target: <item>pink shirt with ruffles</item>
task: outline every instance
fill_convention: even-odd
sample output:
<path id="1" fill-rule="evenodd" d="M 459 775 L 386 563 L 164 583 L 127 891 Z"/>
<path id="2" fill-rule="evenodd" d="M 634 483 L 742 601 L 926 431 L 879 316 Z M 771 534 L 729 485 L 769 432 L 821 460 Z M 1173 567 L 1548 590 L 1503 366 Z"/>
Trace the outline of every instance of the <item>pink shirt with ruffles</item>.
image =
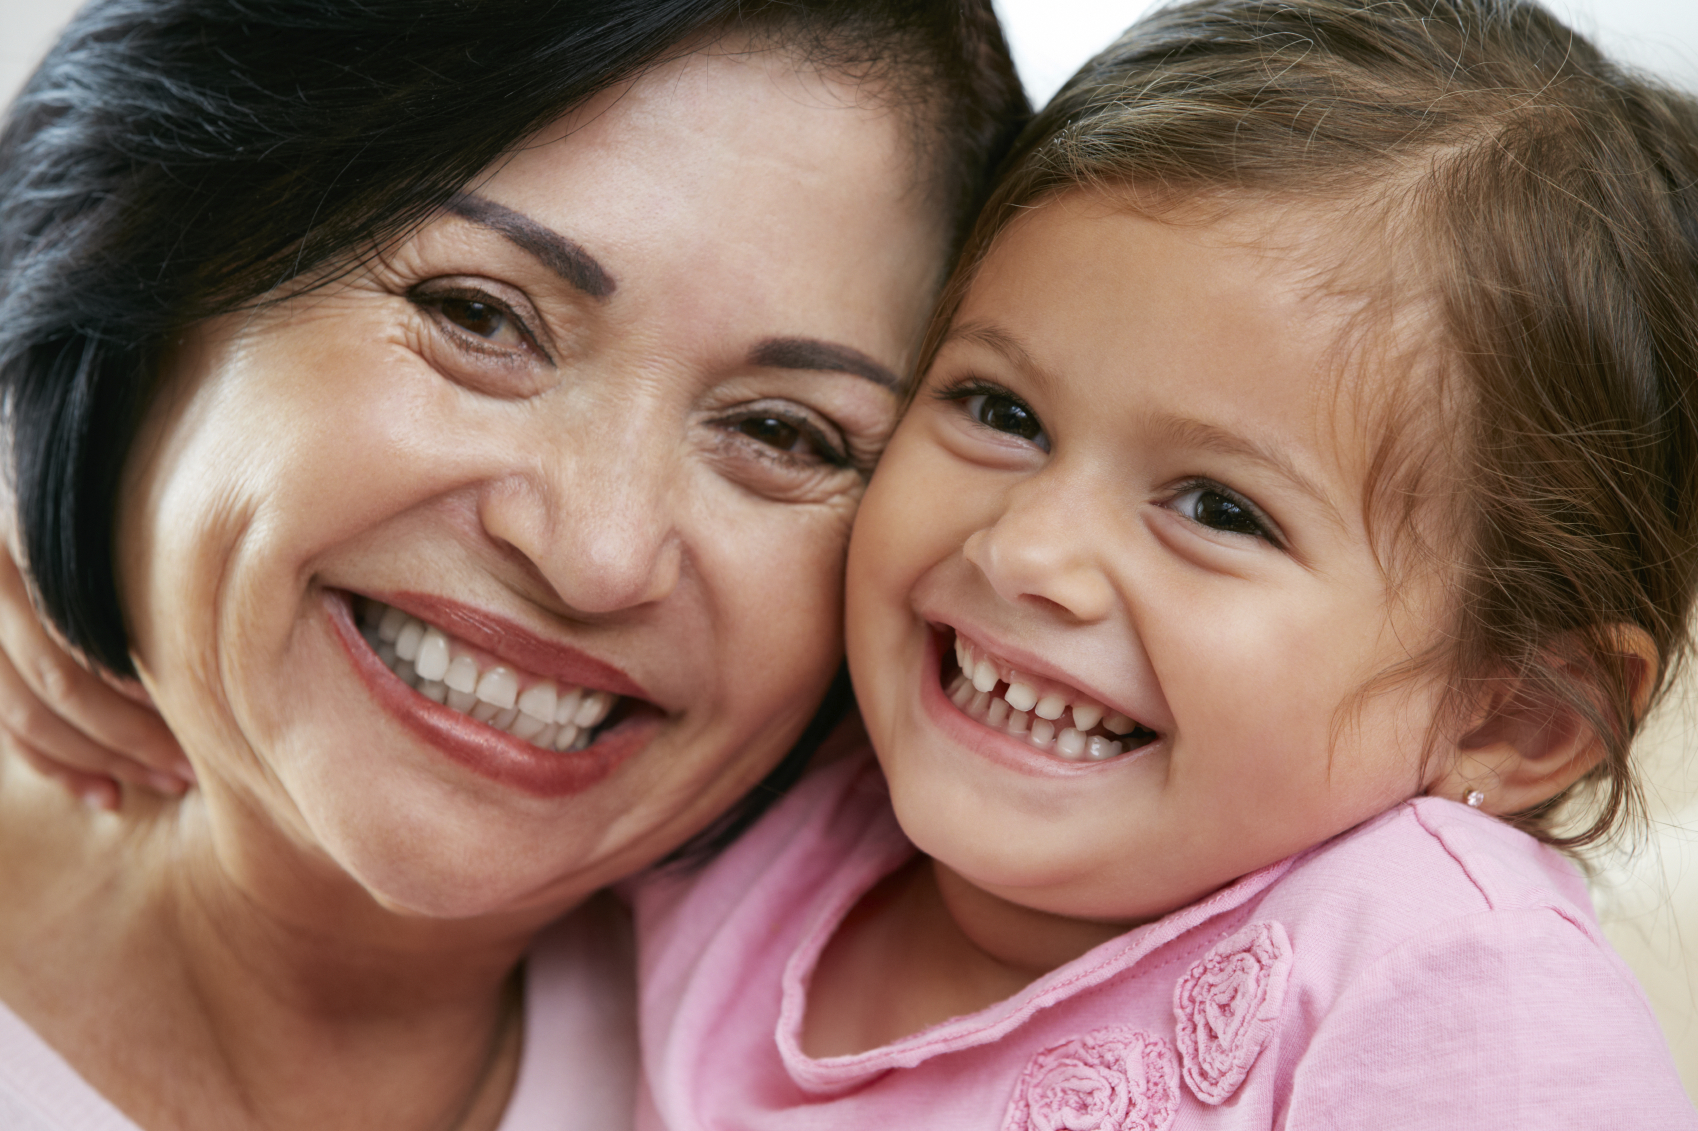
<path id="1" fill-rule="evenodd" d="M 637 894 L 642 1082 L 636 1125 L 644 1131 L 790 1131 L 924 1128 L 928 1131 L 1168 1131 L 1172 1129 L 1454 1129 L 1698 1128 L 1652 1013 L 1631 974 L 1600 935 L 1583 882 L 1567 859 L 1511 827 L 1459 804 L 1427 797 L 1406 803 L 1323 845 L 1249 875 L 1206 899 L 1105 943 L 993 1006 L 858 1055 L 812 1059 L 799 1046 L 809 978 L 835 928 L 861 895 L 915 852 L 897 827 L 877 765 L 863 755 L 816 773 L 704 871 L 645 884 Z"/>

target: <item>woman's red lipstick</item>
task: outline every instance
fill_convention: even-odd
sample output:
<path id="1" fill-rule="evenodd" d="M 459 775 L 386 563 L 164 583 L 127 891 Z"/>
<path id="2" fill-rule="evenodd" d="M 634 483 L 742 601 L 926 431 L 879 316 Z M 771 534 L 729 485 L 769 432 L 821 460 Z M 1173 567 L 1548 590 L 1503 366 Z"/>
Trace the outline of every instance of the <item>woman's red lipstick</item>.
<path id="1" fill-rule="evenodd" d="M 547 751 L 426 698 L 402 682 L 369 647 L 355 623 L 352 594 L 327 590 L 326 603 L 330 621 L 355 670 L 379 704 L 404 725 L 454 761 L 488 779 L 538 797 L 571 796 L 593 787 L 651 740 L 661 721 L 658 710 L 637 711 L 607 728 L 588 748 L 573 752 Z M 419 617 L 478 648 L 530 672 L 566 683 L 614 692 L 623 697 L 646 700 L 644 690 L 620 670 L 563 645 L 548 641 L 490 614 L 439 598 L 410 593 L 375 598 Z"/>

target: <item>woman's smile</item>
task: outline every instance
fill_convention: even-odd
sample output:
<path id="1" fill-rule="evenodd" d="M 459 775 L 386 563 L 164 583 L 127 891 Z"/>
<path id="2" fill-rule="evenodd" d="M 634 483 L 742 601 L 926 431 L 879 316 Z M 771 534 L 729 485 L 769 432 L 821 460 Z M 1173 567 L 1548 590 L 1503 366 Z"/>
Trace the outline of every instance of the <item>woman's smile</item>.
<path id="1" fill-rule="evenodd" d="M 480 774 L 539 796 L 568 795 L 593 786 L 655 736 L 662 713 L 624 673 L 564 644 L 548 641 L 493 616 L 438 597 L 413 593 L 390 598 L 395 604 L 330 591 L 325 598 L 331 621 L 355 668 L 381 706 L 449 757 Z M 427 621 L 400 606 L 426 614 Z"/>

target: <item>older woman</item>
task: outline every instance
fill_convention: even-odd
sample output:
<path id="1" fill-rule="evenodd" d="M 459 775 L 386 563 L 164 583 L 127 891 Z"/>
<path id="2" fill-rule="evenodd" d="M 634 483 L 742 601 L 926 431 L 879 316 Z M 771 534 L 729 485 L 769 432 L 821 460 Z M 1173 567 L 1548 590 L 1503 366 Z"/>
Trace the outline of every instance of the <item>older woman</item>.
<path id="1" fill-rule="evenodd" d="M 986 4 L 365 0 L 102 0 L 83 12 L 19 99 L 0 144 L 0 351 L 21 549 L 44 616 L 103 673 L 138 679 L 188 758 L 198 789 L 105 812 L 75 806 L 12 751 L 0 761 L 0 1116 L 6 1128 L 513 1128 L 617 1125 L 626 1112 L 617 951 L 591 915 L 538 935 L 591 894 L 713 828 L 796 744 L 838 668 L 840 554 L 864 477 L 890 426 L 928 302 L 983 176 L 1024 102 Z"/>

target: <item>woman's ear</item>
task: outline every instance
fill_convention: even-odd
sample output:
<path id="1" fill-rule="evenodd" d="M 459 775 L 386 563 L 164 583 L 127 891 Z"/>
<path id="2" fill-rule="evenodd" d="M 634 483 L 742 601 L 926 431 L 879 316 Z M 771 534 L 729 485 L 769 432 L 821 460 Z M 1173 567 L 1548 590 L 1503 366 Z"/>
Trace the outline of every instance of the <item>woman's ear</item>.
<path id="1" fill-rule="evenodd" d="M 1507 814 L 1522 812 L 1555 797 L 1593 769 L 1606 755 L 1605 743 L 1575 708 L 1548 691 L 1509 676 L 1489 684 L 1469 729 L 1452 747 L 1449 767 L 1428 786 L 1428 793 L 1474 804 L 1488 812 Z M 1656 684 L 1660 663 L 1654 640 L 1636 625 L 1618 624 L 1607 630 L 1608 645 L 1623 663 L 1635 722 L 1643 717 Z M 1580 670 L 1580 665 L 1570 663 L 1570 672 Z"/>

